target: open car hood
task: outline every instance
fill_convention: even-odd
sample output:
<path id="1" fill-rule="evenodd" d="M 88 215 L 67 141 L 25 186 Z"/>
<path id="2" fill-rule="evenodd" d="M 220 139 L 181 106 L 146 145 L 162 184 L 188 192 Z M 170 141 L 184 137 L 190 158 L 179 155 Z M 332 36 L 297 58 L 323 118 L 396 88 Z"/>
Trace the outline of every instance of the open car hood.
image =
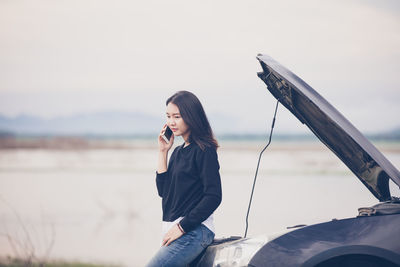
<path id="1" fill-rule="evenodd" d="M 266 84 L 268 89 L 276 99 L 277 99 L 318 137 L 327 147 L 333 151 L 336 155 L 359 179 L 379 201 L 385 201 L 391 199 L 389 187 L 389 178 L 400 187 L 400 173 L 385 157 L 376 147 L 369 142 L 364 135 L 360 132 L 340 113 L 317 92 L 300 78 L 270 57 L 266 55 L 258 55 L 257 57 L 264 71 L 257 74 Z"/>

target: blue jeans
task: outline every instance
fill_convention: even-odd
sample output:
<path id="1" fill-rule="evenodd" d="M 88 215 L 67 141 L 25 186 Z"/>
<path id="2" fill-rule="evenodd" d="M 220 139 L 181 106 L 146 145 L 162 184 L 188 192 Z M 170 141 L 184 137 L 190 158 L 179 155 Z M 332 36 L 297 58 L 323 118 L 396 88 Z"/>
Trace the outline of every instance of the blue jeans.
<path id="1" fill-rule="evenodd" d="M 185 234 L 176 240 L 172 242 L 169 246 L 163 246 L 159 249 L 157 253 L 150 261 L 146 266 L 149 267 L 166 267 L 170 266 L 173 267 L 186 266 L 196 258 L 207 246 L 211 244 L 214 238 L 214 233 L 202 224 L 195 229 Z"/>

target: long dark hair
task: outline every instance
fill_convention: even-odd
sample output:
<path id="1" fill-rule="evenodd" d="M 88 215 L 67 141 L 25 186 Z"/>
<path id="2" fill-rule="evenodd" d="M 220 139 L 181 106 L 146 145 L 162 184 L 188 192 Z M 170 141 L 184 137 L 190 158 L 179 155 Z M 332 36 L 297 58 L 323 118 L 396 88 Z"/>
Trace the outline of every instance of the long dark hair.
<path id="1" fill-rule="evenodd" d="M 216 150 L 218 147 L 218 143 L 214 136 L 214 135 L 202 105 L 197 97 L 192 93 L 188 91 L 179 91 L 166 100 L 166 105 L 173 103 L 179 108 L 180 114 L 184 122 L 188 125 L 190 132 L 188 143 L 195 142 L 203 151 L 207 147 L 214 147 Z"/>

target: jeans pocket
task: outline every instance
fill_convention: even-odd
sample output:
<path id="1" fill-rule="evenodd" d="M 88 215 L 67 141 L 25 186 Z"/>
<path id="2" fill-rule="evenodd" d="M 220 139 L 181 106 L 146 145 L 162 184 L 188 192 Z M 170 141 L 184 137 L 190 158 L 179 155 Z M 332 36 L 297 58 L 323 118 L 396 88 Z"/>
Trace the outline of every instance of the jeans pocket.
<path id="1" fill-rule="evenodd" d="M 205 248 L 211 244 L 213 242 L 215 234 L 205 226 L 203 225 L 201 225 L 202 233 L 202 239 L 201 246 L 203 246 Z"/>

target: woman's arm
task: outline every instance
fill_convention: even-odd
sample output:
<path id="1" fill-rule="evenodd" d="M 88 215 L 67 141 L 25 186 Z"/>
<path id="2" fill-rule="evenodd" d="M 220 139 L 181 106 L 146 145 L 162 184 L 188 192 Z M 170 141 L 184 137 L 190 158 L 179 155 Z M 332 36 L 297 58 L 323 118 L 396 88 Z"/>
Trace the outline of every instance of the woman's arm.
<path id="1" fill-rule="evenodd" d="M 194 229 L 210 216 L 217 208 L 221 202 L 222 198 L 222 194 L 221 183 L 220 179 L 218 157 L 215 148 L 206 148 L 205 150 L 200 152 L 196 161 L 198 165 L 200 178 L 203 184 L 203 197 L 195 207 L 181 220 L 180 225 L 183 228 L 184 232 L 188 232 Z"/>
<path id="2" fill-rule="evenodd" d="M 167 178 L 167 163 L 168 151 L 164 152 L 159 151 L 158 162 L 158 166 L 156 174 L 156 183 L 158 194 L 161 197 L 163 197 L 164 185 L 165 181 Z"/>
<path id="3" fill-rule="evenodd" d="M 180 223 L 172 227 L 166 234 L 163 239 L 162 245 L 167 246 L 172 242 L 184 234 L 194 229 L 210 216 L 220 204 L 222 198 L 222 194 L 219 170 L 219 165 L 216 150 L 207 148 L 206 150 L 199 153 L 201 155 L 195 160 L 199 168 L 199 175 L 203 185 L 203 196 L 199 203 L 182 219 Z"/>
<path id="4" fill-rule="evenodd" d="M 172 135 L 168 143 L 164 140 L 163 135 L 166 129 L 167 125 L 164 125 L 158 137 L 159 152 L 158 155 L 158 164 L 157 168 L 156 183 L 159 196 L 162 197 L 163 187 L 167 174 L 167 166 L 168 152 L 172 146 L 173 144 L 174 139 L 174 135 Z"/>

